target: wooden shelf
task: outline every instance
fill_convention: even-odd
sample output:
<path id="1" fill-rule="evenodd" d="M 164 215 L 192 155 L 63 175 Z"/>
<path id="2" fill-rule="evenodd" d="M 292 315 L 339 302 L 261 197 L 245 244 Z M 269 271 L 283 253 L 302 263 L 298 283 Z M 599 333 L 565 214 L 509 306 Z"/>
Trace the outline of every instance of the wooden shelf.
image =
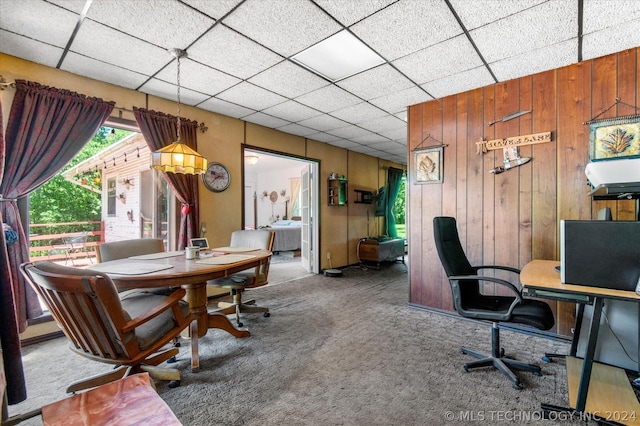
<path id="1" fill-rule="evenodd" d="M 596 414 L 606 420 L 612 420 L 625 425 L 640 425 L 640 404 L 624 370 L 616 367 L 594 362 L 590 380 L 585 409 L 587 413 Z M 582 368 L 582 360 L 574 357 L 566 357 L 568 389 L 570 406 L 575 409 Z"/>
<path id="2" fill-rule="evenodd" d="M 339 178 L 333 179 L 329 178 L 327 185 L 327 193 L 328 195 L 327 200 L 329 206 L 342 206 L 347 204 L 348 200 L 347 196 L 348 188 L 348 180 L 345 178 Z"/>
<path id="3" fill-rule="evenodd" d="M 373 193 L 370 191 L 361 190 L 355 189 L 354 191 L 356 195 L 356 199 L 355 199 L 354 203 L 368 204 L 372 204 L 373 200 Z"/>

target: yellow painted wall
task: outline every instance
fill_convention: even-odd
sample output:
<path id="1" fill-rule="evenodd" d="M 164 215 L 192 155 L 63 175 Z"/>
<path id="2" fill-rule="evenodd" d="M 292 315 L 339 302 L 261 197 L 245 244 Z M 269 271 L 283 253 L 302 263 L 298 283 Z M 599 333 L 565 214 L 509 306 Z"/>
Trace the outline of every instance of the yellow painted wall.
<path id="1" fill-rule="evenodd" d="M 366 210 L 370 210 L 370 224 L 373 224 L 373 206 L 364 204 L 354 204 L 356 189 L 375 191 L 385 183 L 385 167 L 391 166 L 403 168 L 397 164 L 316 141 L 278 131 L 183 104 L 180 116 L 203 124 L 209 129 L 204 133 L 198 133 L 198 151 L 211 162 L 219 162 L 227 166 L 232 176 L 230 188 L 222 193 L 213 193 L 200 185 L 201 220 L 207 224 L 207 236 L 212 247 L 228 245 L 231 232 L 242 227 L 242 190 L 243 144 L 320 161 L 320 248 L 322 269 L 330 267 L 325 253 L 332 252 L 331 266 L 335 268 L 357 263 L 357 243 L 359 239 L 368 236 Z M 79 76 L 68 72 L 48 67 L 0 53 L 0 74 L 9 81 L 24 79 L 110 101 L 115 101 L 117 107 L 131 110 L 136 106 L 175 115 L 177 111 L 176 103 L 129 89 Z M 332 207 L 327 206 L 326 180 L 332 171 L 349 178 L 348 206 Z M 15 89 L 10 88 L 0 92 L 5 127 Z M 131 112 L 114 109 L 112 116 L 135 121 Z"/>

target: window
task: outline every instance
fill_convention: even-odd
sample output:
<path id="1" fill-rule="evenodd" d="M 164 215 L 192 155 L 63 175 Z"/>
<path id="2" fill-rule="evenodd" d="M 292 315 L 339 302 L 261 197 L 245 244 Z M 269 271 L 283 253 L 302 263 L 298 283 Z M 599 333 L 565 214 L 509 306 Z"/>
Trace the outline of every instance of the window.
<path id="1" fill-rule="evenodd" d="M 112 217 L 116 216 L 116 178 L 109 178 L 107 182 L 107 215 Z"/>

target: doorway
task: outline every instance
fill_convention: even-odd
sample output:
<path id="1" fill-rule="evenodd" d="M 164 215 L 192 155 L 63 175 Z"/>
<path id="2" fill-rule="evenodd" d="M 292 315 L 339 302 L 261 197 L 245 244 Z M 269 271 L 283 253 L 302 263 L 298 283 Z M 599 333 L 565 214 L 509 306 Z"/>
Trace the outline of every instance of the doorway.
<path id="1" fill-rule="evenodd" d="M 244 195 L 243 225 L 245 229 L 269 229 L 276 233 L 274 244 L 274 256 L 285 255 L 301 262 L 305 272 L 318 273 L 320 261 L 319 254 L 319 209 L 318 162 L 310 159 L 295 157 L 282 153 L 261 150 L 257 148 L 243 147 L 244 162 L 243 187 Z"/>

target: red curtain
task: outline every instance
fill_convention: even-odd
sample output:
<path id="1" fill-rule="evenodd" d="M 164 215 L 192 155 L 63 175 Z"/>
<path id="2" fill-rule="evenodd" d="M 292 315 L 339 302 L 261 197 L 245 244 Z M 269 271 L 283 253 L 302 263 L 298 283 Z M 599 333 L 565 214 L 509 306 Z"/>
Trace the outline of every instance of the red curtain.
<path id="1" fill-rule="evenodd" d="M 178 200 L 182 205 L 177 249 L 181 250 L 189 244 L 190 239 L 198 236 L 199 212 L 198 176 L 162 172 L 175 193 Z M 134 114 L 139 127 L 151 151 L 155 151 L 169 145 L 177 140 L 177 117 L 159 112 L 134 107 Z M 180 119 L 181 141 L 189 147 L 197 151 L 197 129 L 198 125 L 196 121 Z"/>
<path id="2" fill-rule="evenodd" d="M 24 197 L 44 184 L 70 161 L 94 135 L 112 111 L 114 104 L 68 91 L 45 86 L 32 82 L 17 80 L 15 93 L 4 138 L 0 140 L 0 153 L 3 164 L 0 174 L 0 218 L 18 234 L 18 240 L 8 246 L 3 234 L 0 240 L 0 319 L 2 323 L 0 335 L 6 374 L 8 403 L 15 404 L 27 398 L 21 359 L 19 335 L 26 327 L 26 320 L 42 314 L 39 302 L 34 292 L 24 281 L 19 271 L 19 264 L 29 261 L 29 243 L 18 209 L 17 200 Z"/>

